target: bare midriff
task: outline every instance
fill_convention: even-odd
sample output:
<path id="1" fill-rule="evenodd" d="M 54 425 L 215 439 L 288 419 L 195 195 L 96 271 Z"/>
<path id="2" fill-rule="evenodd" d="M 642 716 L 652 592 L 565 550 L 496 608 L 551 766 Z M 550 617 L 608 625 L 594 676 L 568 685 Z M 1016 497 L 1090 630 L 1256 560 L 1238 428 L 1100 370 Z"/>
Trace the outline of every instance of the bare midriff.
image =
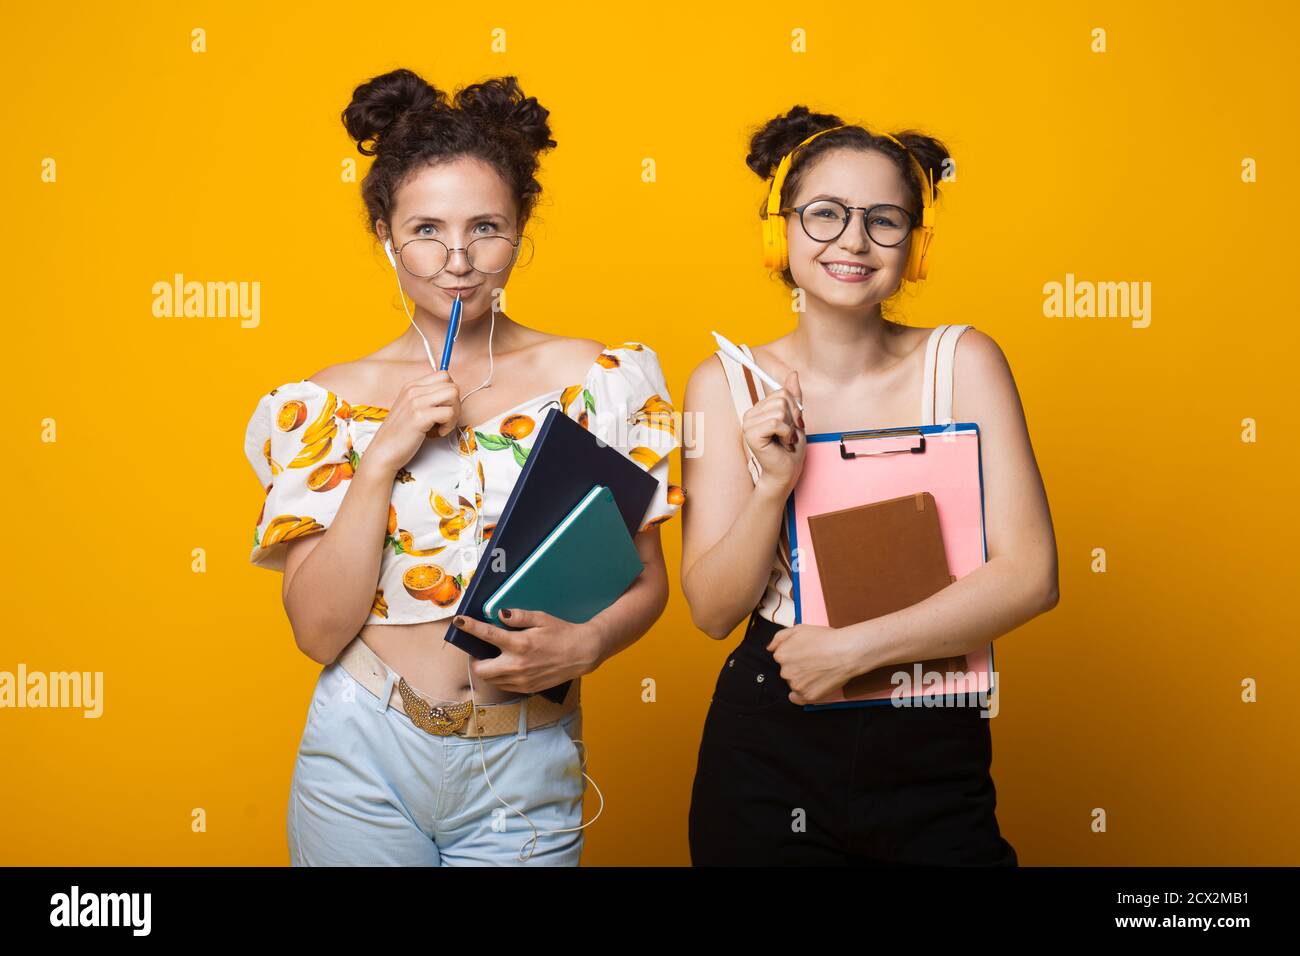
<path id="1" fill-rule="evenodd" d="M 468 666 L 471 656 L 443 639 L 452 618 L 414 624 L 365 625 L 360 632 L 361 639 L 394 671 L 414 689 L 435 700 L 458 702 L 474 698 L 481 703 L 495 703 L 518 697 L 518 693 L 503 691 L 484 681 L 475 679 L 473 693 L 469 683 Z"/>

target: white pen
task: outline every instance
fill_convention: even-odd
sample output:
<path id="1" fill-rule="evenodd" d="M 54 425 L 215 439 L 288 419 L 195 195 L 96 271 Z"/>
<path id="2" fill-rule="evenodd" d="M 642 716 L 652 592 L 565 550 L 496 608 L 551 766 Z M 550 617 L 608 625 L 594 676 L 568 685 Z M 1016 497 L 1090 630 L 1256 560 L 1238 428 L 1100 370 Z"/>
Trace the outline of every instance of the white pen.
<path id="1" fill-rule="evenodd" d="M 763 382 L 773 390 L 779 390 L 783 387 L 751 360 L 738 348 L 718 332 L 713 330 L 712 334 L 720 347 L 727 355 L 752 371 L 761 378 Z M 797 399 L 793 399 L 801 412 L 804 410 L 802 403 Z"/>

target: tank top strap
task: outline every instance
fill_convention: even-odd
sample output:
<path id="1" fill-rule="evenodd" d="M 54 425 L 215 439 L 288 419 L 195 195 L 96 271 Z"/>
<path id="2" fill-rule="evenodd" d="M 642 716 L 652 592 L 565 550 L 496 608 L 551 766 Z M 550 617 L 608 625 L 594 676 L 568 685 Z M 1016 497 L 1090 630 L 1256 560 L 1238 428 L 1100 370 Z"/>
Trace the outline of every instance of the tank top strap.
<path id="1" fill-rule="evenodd" d="M 758 603 L 751 612 L 751 625 L 754 614 L 783 626 L 791 626 L 794 622 L 794 606 L 792 596 L 793 574 L 787 524 L 784 520 L 780 522 L 779 536 L 768 581 Z M 734 407 L 739 419 L 756 403 L 766 397 L 766 391 L 761 381 L 750 370 L 721 351 L 716 350 L 727 378 Z M 761 465 L 742 439 L 752 480 L 757 483 L 762 473 Z M 754 358 L 748 345 L 738 345 L 742 353 L 753 362 Z"/>
<path id="2" fill-rule="evenodd" d="M 755 377 L 749 368 L 741 364 L 720 349 L 715 351 L 721 361 L 727 380 L 733 404 L 739 420 L 743 420 L 744 413 L 765 396 L 762 382 Z M 750 449 L 744 445 L 752 479 L 756 483 L 761 473 L 761 467 Z M 738 346 L 748 359 L 753 360 L 753 356 L 748 346 L 743 344 Z"/>
<path id="3" fill-rule="evenodd" d="M 927 425 L 953 423 L 952 413 L 955 382 L 955 349 L 962 334 L 973 326 L 968 324 L 958 325 L 947 324 L 937 326 L 932 332 L 927 342 L 922 392 L 921 423 Z"/>

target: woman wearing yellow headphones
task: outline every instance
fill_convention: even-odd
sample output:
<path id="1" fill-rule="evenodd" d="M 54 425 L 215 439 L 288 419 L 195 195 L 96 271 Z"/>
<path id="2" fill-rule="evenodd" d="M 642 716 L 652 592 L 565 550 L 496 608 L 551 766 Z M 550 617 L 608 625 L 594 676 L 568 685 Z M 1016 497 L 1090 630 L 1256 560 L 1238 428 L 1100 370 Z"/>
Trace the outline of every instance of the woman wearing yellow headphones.
<path id="1" fill-rule="evenodd" d="M 688 822 L 694 864 L 1018 864 L 1016 852 L 997 826 L 988 719 L 975 707 L 858 707 L 805 711 L 802 705 L 825 697 L 853 677 L 883 666 L 965 654 L 1053 607 L 1058 599 L 1056 546 L 1048 506 L 1010 368 L 994 339 L 965 325 L 912 328 L 886 319 L 881 308 L 908 281 L 925 278 L 934 227 L 934 186 L 950 156 L 941 142 L 920 133 L 878 134 L 798 105 L 753 134 L 746 164 L 771 185 L 762 209 L 765 263 L 793 290 L 799 316 L 793 332 L 744 353 L 783 386 L 768 393 L 759 377 L 721 351 L 696 367 L 688 383 L 683 407 L 709 438 L 683 460 L 683 483 L 693 492 L 684 513 L 682 583 L 696 625 L 720 641 L 748 618 L 743 639 L 721 668 L 701 742 Z M 808 433 L 913 425 L 974 420 L 981 429 L 988 562 L 919 604 L 846 628 L 795 624 L 783 508 L 802 471 Z"/>

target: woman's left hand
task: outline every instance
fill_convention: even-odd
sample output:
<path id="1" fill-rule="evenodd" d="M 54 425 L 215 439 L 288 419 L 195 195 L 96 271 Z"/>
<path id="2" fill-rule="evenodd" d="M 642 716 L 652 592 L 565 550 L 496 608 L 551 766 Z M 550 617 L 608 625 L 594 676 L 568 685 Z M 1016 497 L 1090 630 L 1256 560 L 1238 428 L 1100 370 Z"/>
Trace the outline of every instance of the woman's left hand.
<path id="1" fill-rule="evenodd" d="M 780 666 L 780 675 L 791 687 L 790 702 L 801 705 L 824 699 L 837 691 L 852 678 L 863 672 L 862 641 L 859 631 L 818 625 L 800 624 L 778 630 L 767 646 Z"/>
<path id="2" fill-rule="evenodd" d="M 456 627 L 501 648 L 500 656 L 485 660 L 471 659 L 471 673 L 476 683 L 481 679 L 506 692 L 526 694 L 545 690 L 593 671 L 599 662 L 599 642 L 590 622 L 577 623 L 566 621 L 539 610 L 512 609 L 500 611 L 501 618 L 520 630 L 503 628 L 464 616 L 456 618 Z"/>

